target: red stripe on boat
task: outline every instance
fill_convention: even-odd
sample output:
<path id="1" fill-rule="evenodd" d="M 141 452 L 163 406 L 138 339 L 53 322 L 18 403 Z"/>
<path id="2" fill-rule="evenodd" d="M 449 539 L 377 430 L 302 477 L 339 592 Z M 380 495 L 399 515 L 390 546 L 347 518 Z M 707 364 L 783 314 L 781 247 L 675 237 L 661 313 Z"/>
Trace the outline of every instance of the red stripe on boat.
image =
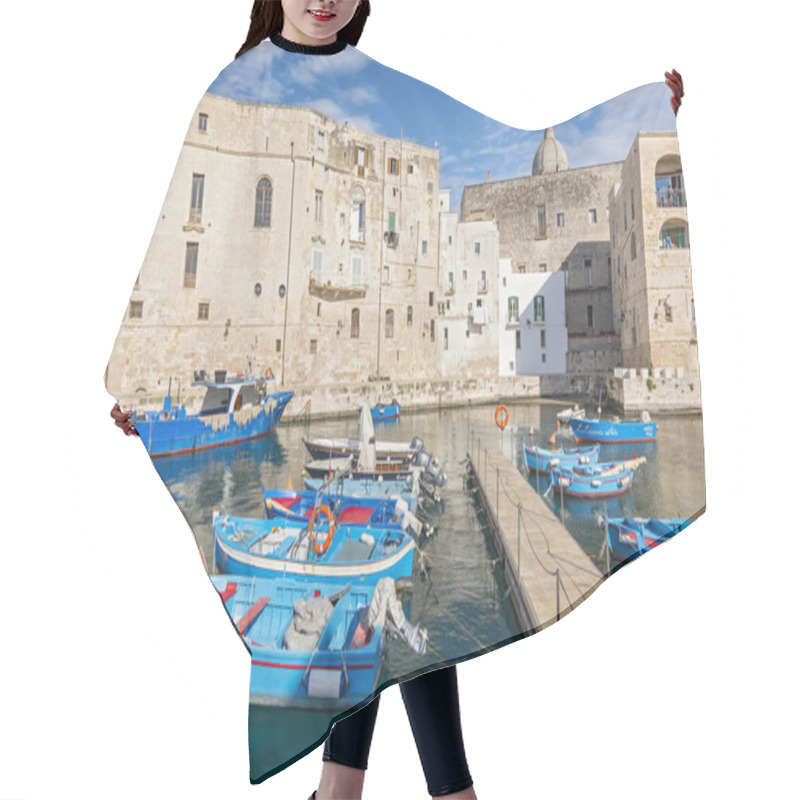
<path id="1" fill-rule="evenodd" d="M 277 497 L 269 498 L 272 502 L 276 503 L 287 509 L 289 509 L 300 501 L 299 495 L 294 497 Z"/>
<path id="2" fill-rule="evenodd" d="M 219 592 L 222 599 L 223 603 L 227 602 L 236 592 L 238 587 L 238 584 L 232 582 L 228 582 L 224 590 Z"/>
<path id="3" fill-rule="evenodd" d="M 262 611 L 269 601 L 270 597 L 260 597 L 247 611 L 239 621 L 237 626 L 239 633 L 243 635 L 256 618 Z"/>

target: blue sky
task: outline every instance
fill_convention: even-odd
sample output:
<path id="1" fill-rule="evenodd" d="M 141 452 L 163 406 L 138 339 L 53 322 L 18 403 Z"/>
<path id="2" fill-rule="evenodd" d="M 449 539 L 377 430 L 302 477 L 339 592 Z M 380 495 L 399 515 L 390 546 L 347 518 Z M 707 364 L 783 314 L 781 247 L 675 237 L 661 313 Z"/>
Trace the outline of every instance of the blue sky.
<path id="1" fill-rule="evenodd" d="M 287 52 L 267 40 L 226 67 L 208 89 L 211 93 L 246 101 L 311 107 L 339 122 L 348 121 L 351 126 L 387 136 L 423 144 L 440 150 L 440 189 L 451 189 L 451 210 L 458 210 L 464 184 L 483 183 L 490 169 L 493 181 L 529 175 L 533 158 L 544 132 L 511 127 L 480 113 L 434 87 L 383 65 L 351 46 L 333 55 L 310 55 Z M 670 91 L 662 81 L 638 87 L 592 108 L 567 121 L 553 125 L 555 135 L 566 148 L 570 168 L 624 160 L 638 130 L 675 131 L 675 116 L 669 103 Z"/>

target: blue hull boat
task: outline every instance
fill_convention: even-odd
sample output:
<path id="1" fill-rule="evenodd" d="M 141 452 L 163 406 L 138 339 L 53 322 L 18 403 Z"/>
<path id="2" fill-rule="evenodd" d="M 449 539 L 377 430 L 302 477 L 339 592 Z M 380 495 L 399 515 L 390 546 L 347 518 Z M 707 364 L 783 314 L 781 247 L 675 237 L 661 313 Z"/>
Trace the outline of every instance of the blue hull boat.
<path id="1" fill-rule="evenodd" d="M 607 518 L 601 515 L 598 521 L 600 527 L 605 529 L 609 548 L 616 557 L 624 560 L 634 558 L 655 547 L 670 538 L 690 524 L 691 520 L 678 518 L 660 519 L 631 518 L 625 517 L 616 518 L 612 517 Z"/>
<path id="2" fill-rule="evenodd" d="M 162 409 L 157 412 L 147 412 L 136 415 L 136 430 L 151 457 L 169 456 L 232 444 L 266 435 L 277 427 L 286 407 L 294 393 L 290 391 L 268 393 L 266 378 L 245 378 L 227 382 L 195 381 L 192 386 L 205 386 L 206 393 L 200 412 L 193 414 L 187 413 L 185 405 L 173 409 L 170 396 L 165 397 Z"/>
<path id="3" fill-rule="evenodd" d="M 581 448 L 567 449 L 560 448 L 556 450 L 525 444 L 523 450 L 526 467 L 531 471 L 548 472 L 554 466 L 558 464 L 564 467 L 572 467 L 584 464 L 596 463 L 598 461 L 599 445 Z"/>
<path id="4" fill-rule="evenodd" d="M 318 515 L 313 524 L 309 521 L 298 522 L 284 519 L 257 519 L 215 514 L 213 520 L 215 565 L 220 573 L 266 577 L 286 576 L 300 579 L 309 578 L 321 583 L 351 582 L 355 585 L 374 585 L 382 577 L 410 577 L 412 573 L 415 544 L 413 537 L 396 527 L 369 527 L 362 525 L 334 525 L 332 534 L 324 515 Z"/>
<path id="5" fill-rule="evenodd" d="M 333 485 L 321 494 L 321 503 L 329 507 L 332 511 L 337 524 L 357 524 L 375 526 L 396 524 L 395 517 L 396 499 L 350 496 L 340 494 Z M 268 518 L 283 518 L 306 523 L 316 503 L 318 494 L 312 491 L 296 492 L 290 490 L 268 489 L 261 485 Z M 415 502 L 407 505 L 412 513 L 416 507 L 416 497 Z"/>
<path id="6" fill-rule="evenodd" d="M 643 456 L 628 461 L 600 463 L 568 468 L 557 465 L 550 470 L 551 484 L 555 491 L 574 498 L 593 500 L 620 495 L 630 490 L 632 486 L 634 470 L 646 460 Z"/>
<path id="7" fill-rule="evenodd" d="M 644 442 L 655 441 L 657 432 L 657 424 L 651 420 L 617 419 L 612 420 L 590 419 L 579 419 L 571 418 L 569 422 L 575 439 L 580 442 L 619 443 Z"/>
<path id="8" fill-rule="evenodd" d="M 395 401 L 388 405 L 380 403 L 370 409 L 371 416 L 373 421 L 378 421 L 395 420 L 399 418 L 401 410 L 400 404 Z"/>
<path id="9" fill-rule="evenodd" d="M 378 625 L 364 641 L 357 635 L 358 625 L 370 603 L 375 588 L 368 586 L 333 585 L 289 578 L 261 579 L 236 575 L 211 575 L 211 580 L 223 600 L 226 610 L 242 636 L 251 656 L 250 700 L 257 704 L 332 710 L 349 708 L 373 694 L 378 679 L 383 645 L 383 627 Z M 288 649 L 286 635 L 293 621 L 295 601 L 327 595 L 334 605 L 318 639 L 310 649 Z"/>

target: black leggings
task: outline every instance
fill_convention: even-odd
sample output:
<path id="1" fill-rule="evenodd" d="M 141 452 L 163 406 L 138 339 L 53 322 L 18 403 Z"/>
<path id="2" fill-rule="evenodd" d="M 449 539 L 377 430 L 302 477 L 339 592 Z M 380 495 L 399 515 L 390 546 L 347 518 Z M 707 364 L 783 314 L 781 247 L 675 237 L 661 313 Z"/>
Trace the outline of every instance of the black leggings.
<path id="1" fill-rule="evenodd" d="M 456 669 L 454 665 L 425 673 L 411 680 L 400 683 L 400 688 L 424 772 L 430 795 L 434 797 L 461 791 L 473 785 L 465 755 L 461 728 Z M 324 746 L 323 761 L 330 761 L 357 769 L 366 770 L 380 698 L 378 695 L 372 702 L 353 714 L 335 723 Z"/>

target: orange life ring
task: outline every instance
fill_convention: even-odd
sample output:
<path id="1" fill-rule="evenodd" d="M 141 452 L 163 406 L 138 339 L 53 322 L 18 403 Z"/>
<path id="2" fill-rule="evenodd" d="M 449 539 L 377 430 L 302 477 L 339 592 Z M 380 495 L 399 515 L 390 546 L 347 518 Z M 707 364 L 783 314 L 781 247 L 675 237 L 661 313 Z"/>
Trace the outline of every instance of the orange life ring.
<path id="1" fill-rule="evenodd" d="M 509 421 L 509 413 L 507 408 L 503 403 L 497 406 L 495 413 L 495 421 L 497 426 L 503 431 L 507 425 Z M 502 422 L 500 416 L 502 411 L 503 413 Z"/>
<path id="2" fill-rule="evenodd" d="M 265 375 L 266 378 L 271 379 L 275 377 L 271 368 L 267 368 Z"/>
<path id="3" fill-rule="evenodd" d="M 314 523 L 320 513 L 324 514 L 328 521 L 328 534 L 324 542 L 317 542 L 315 536 L 314 550 L 317 555 L 321 555 L 325 553 L 331 544 L 335 530 L 333 514 L 328 506 L 324 505 L 320 505 L 319 507 L 314 509 L 309 519 L 308 528 L 309 535 L 313 535 L 313 529 Z"/>

